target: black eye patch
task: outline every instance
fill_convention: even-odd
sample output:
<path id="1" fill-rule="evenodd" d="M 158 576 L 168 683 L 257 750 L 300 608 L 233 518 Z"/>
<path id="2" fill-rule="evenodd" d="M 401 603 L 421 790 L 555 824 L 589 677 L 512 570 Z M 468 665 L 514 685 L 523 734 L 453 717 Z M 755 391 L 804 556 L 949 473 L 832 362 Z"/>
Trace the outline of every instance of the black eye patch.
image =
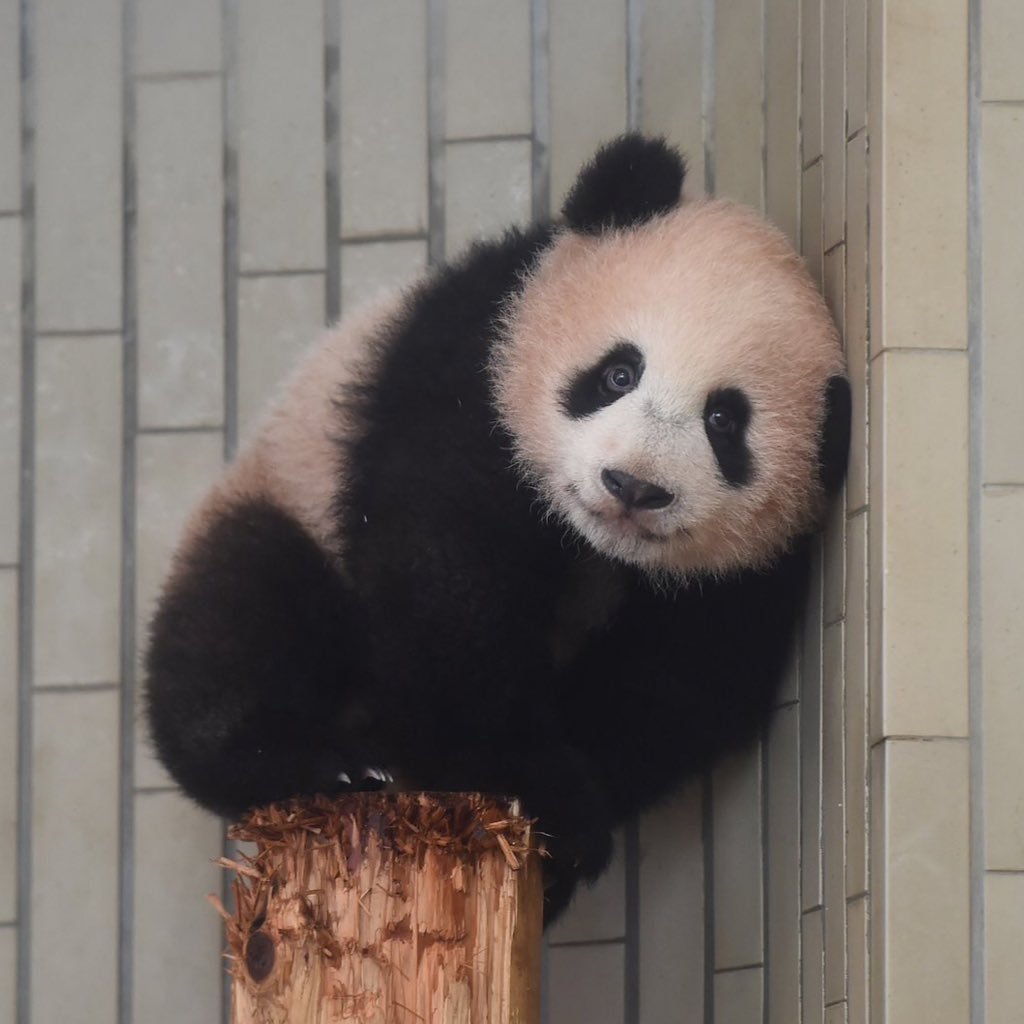
<path id="1" fill-rule="evenodd" d="M 577 373 L 562 391 L 560 397 L 562 408 L 570 418 L 579 419 L 592 414 L 612 404 L 635 388 L 643 375 L 644 362 L 642 353 L 633 343 L 623 341 L 615 345 L 594 365 Z"/>
<path id="2" fill-rule="evenodd" d="M 707 397 L 704 410 L 705 431 L 723 476 L 729 485 L 739 487 L 749 483 L 753 475 L 752 456 L 746 442 L 746 432 L 751 416 L 751 408 L 749 400 L 741 390 L 734 388 L 725 388 L 712 391 Z"/>

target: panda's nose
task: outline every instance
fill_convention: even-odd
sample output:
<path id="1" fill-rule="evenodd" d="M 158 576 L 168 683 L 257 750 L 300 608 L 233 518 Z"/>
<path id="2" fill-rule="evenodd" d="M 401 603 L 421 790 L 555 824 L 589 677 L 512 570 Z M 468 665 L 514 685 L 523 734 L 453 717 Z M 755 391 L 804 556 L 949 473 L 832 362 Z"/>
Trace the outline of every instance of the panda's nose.
<path id="1" fill-rule="evenodd" d="M 609 469 L 602 470 L 601 479 L 606 489 L 628 509 L 635 508 L 650 510 L 655 510 L 667 507 L 674 499 L 674 495 L 654 483 L 637 478 L 621 470 Z"/>

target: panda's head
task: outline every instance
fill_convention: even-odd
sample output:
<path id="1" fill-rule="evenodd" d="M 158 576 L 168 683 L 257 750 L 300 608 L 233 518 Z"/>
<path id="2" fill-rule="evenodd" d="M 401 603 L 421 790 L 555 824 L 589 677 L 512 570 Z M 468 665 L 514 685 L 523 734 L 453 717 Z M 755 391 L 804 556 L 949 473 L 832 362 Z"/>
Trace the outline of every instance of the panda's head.
<path id="1" fill-rule="evenodd" d="M 828 491 L 839 485 L 845 468 L 849 431 L 849 394 L 837 332 L 813 280 L 783 235 L 753 212 L 728 201 L 681 202 L 683 159 L 661 141 L 629 134 L 607 146 L 583 169 L 563 208 L 566 222 L 509 307 L 493 373 L 499 413 L 514 442 L 518 464 L 556 514 L 601 553 L 658 574 L 722 573 L 769 564 L 800 534 L 814 527 Z"/>

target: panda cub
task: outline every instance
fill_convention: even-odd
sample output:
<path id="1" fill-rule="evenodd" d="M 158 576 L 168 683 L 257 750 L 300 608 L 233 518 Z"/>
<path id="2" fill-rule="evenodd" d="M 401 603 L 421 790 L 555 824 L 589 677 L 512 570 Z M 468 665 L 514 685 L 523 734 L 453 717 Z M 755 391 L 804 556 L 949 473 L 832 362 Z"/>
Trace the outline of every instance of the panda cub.
<path id="1" fill-rule="evenodd" d="M 547 919 L 567 905 L 578 879 L 594 879 L 608 862 L 612 827 L 661 798 L 721 753 L 753 739 L 770 712 L 805 594 L 811 535 L 844 474 L 849 434 L 849 391 L 837 332 L 807 270 L 781 233 L 746 208 L 721 200 L 681 201 L 684 160 L 663 141 L 630 134 L 609 143 L 582 169 L 563 207 L 564 222 L 512 231 L 427 276 L 403 296 L 345 322 L 309 353 L 258 433 L 194 515 L 185 533 L 152 623 L 147 658 L 149 724 L 158 755 L 184 790 L 202 805 L 226 817 L 287 796 L 380 786 L 517 793 L 548 839 Z"/>

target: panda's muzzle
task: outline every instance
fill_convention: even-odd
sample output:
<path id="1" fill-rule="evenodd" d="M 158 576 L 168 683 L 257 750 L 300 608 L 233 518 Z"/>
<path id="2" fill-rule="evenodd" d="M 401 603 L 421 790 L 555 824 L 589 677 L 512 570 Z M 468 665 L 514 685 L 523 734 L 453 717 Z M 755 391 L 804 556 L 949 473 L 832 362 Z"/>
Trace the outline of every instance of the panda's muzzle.
<path id="1" fill-rule="evenodd" d="M 643 480 L 621 470 L 604 468 L 601 474 L 601 479 L 605 489 L 627 509 L 657 510 L 665 508 L 673 502 L 675 496 L 663 488 L 649 481 Z"/>

